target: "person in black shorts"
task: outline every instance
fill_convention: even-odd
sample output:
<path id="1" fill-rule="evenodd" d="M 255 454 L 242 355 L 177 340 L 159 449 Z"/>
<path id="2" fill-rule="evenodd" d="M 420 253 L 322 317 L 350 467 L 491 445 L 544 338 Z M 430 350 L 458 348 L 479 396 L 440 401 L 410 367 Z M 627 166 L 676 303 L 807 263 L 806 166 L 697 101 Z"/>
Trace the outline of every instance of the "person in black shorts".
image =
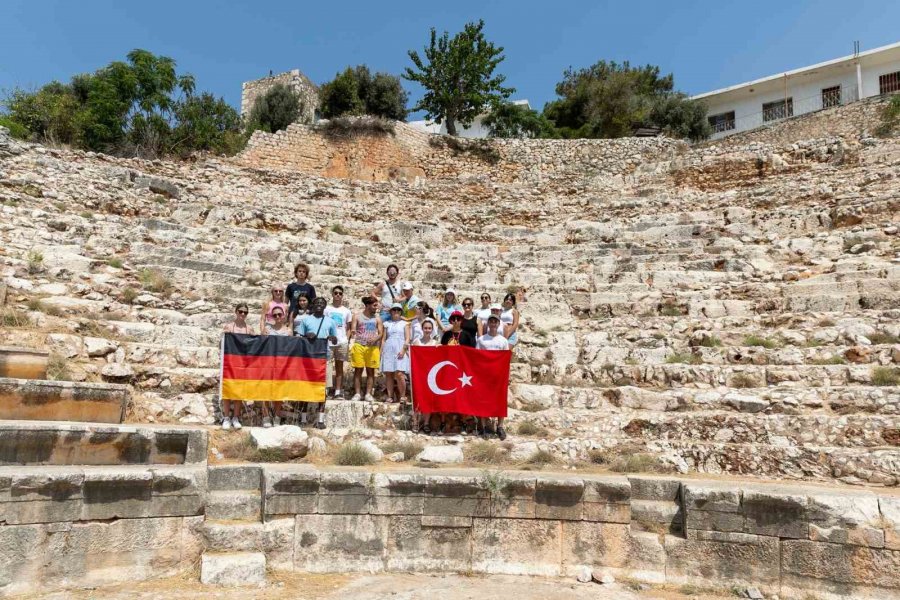
<path id="1" fill-rule="evenodd" d="M 285 297 L 289 303 L 288 322 L 292 323 L 298 312 L 297 307 L 299 297 L 305 295 L 310 303 L 316 298 L 316 294 L 315 287 L 307 281 L 310 273 L 308 264 L 303 263 L 297 263 L 294 269 L 295 281 L 286 286 Z"/>

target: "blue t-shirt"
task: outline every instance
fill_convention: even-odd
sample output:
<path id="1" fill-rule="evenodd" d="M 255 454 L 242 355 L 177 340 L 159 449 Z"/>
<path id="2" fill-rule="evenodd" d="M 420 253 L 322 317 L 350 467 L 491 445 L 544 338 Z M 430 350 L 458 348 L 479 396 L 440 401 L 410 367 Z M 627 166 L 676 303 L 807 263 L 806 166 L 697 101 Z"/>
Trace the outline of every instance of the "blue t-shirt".
<path id="1" fill-rule="evenodd" d="M 299 327 L 295 329 L 299 335 L 306 336 L 307 333 L 318 333 L 317 339 L 326 339 L 331 336 L 337 336 L 337 327 L 333 320 L 329 317 L 324 315 L 320 318 L 313 315 L 306 315 L 300 322 Z M 331 359 L 331 348 L 329 344 L 327 351 L 327 357 Z"/>
<path id="2" fill-rule="evenodd" d="M 457 304 L 452 305 L 449 307 L 445 307 L 442 302 L 435 310 L 435 315 L 439 321 L 445 328 L 449 326 L 449 316 L 456 311 L 463 312 L 461 305 Z"/>

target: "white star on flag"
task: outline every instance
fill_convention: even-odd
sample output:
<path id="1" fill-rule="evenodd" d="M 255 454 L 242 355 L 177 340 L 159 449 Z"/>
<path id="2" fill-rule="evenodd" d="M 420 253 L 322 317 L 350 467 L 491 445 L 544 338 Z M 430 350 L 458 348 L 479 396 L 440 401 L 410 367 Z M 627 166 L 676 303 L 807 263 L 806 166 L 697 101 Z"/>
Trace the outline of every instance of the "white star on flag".
<path id="1" fill-rule="evenodd" d="M 463 372 L 461 378 L 460 376 L 459 380 L 461 383 L 462 387 L 468 386 L 472 386 L 472 385 L 471 381 L 473 377 L 472 376 L 468 376 L 467 374 Z"/>

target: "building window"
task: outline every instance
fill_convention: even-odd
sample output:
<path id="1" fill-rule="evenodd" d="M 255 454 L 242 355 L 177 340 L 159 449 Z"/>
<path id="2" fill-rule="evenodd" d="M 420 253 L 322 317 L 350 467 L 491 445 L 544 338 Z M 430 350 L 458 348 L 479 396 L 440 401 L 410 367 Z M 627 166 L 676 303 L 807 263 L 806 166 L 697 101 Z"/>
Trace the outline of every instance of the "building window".
<path id="1" fill-rule="evenodd" d="M 717 133 L 735 129 L 735 114 L 734 110 L 729 112 L 709 116 L 708 121 L 714 133 Z"/>
<path id="2" fill-rule="evenodd" d="M 792 98 L 786 98 L 788 99 L 763 104 L 763 122 L 767 122 L 793 116 L 793 103 Z"/>
<path id="3" fill-rule="evenodd" d="M 827 108 L 841 105 L 841 86 L 839 85 L 822 89 L 822 108 Z"/>
<path id="4" fill-rule="evenodd" d="M 890 73 L 879 76 L 879 94 L 886 94 L 900 91 L 900 71 Z"/>

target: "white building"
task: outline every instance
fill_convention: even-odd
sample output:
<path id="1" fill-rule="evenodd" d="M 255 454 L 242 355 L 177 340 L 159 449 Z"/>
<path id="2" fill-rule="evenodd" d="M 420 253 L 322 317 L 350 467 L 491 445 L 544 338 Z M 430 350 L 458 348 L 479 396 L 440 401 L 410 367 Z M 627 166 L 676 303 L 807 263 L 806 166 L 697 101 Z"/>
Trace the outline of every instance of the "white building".
<path id="1" fill-rule="evenodd" d="M 708 108 L 708 117 L 714 131 L 713 139 L 758 127 L 777 120 L 855 101 L 859 99 L 900 91 L 900 42 L 890 45 L 721 89 L 693 96 L 692 99 L 704 101 Z"/>
<path id="2" fill-rule="evenodd" d="M 484 123 L 484 119 L 488 113 L 483 113 L 475 118 L 472 124 L 468 127 L 463 127 L 457 123 L 457 129 L 458 137 L 476 139 L 481 139 L 489 137 L 489 129 Z M 443 121 L 440 125 L 429 120 L 421 120 L 408 122 L 411 127 L 424 132 L 434 134 L 447 134 L 446 124 Z M 523 106 L 530 109 L 530 105 L 527 99 L 511 101 L 512 104 Z"/>

